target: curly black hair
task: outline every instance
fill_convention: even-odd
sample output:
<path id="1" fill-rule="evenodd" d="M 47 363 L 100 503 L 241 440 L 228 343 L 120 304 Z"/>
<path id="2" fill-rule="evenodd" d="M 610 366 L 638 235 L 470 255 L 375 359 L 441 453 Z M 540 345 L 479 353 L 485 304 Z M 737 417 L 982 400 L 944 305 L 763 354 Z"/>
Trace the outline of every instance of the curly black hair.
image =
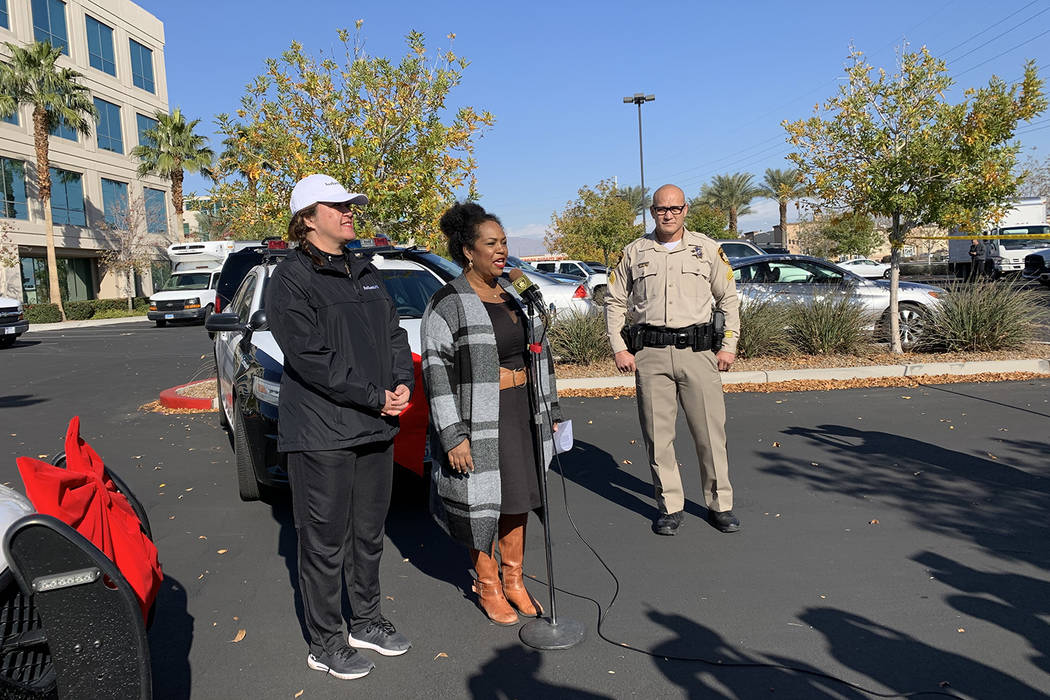
<path id="1" fill-rule="evenodd" d="M 453 260 L 462 267 L 466 268 L 468 261 L 462 249 L 473 247 L 478 235 L 478 227 L 486 221 L 491 221 L 501 226 L 500 220 L 494 215 L 487 212 L 479 205 L 473 202 L 464 202 L 453 205 L 442 216 L 439 223 L 441 230 L 448 240 L 448 251 Z"/>

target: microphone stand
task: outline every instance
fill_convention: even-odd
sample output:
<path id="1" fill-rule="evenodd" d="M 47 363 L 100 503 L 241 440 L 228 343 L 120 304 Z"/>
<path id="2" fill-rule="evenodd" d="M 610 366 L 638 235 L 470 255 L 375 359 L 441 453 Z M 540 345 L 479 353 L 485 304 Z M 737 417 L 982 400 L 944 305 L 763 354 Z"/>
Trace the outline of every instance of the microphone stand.
<path id="1" fill-rule="evenodd" d="M 585 627 L 578 621 L 563 618 L 559 620 L 556 610 L 552 549 L 549 522 L 550 514 L 548 494 L 547 473 L 543 459 L 542 416 L 543 397 L 539 381 L 540 376 L 542 346 L 535 335 L 536 302 L 526 302 L 528 314 L 528 337 L 533 381 L 529 383 L 532 402 L 534 456 L 541 486 L 541 502 L 543 510 L 543 522 L 549 598 L 549 618 L 537 618 L 520 627 L 519 636 L 523 643 L 535 649 L 546 650 L 568 649 L 582 641 L 585 635 Z"/>

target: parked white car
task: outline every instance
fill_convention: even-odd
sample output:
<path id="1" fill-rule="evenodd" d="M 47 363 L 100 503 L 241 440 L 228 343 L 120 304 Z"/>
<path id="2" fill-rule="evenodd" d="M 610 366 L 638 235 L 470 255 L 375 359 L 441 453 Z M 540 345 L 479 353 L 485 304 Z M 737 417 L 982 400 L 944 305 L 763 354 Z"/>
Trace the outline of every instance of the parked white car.
<path id="1" fill-rule="evenodd" d="M 840 267 L 868 279 L 889 279 L 891 266 L 886 263 L 882 263 L 866 258 L 860 258 L 852 260 L 835 263 Z"/>
<path id="2" fill-rule="evenodd" d="M 560 317 L 570 316 L 575 313 L 580 314 L 587 314 L 596 312 L 596 306 L 588 289 L 583 281 L 566 283 L 554 279 L 529 263 L 525 262 L 514 256 L 507 256 L 506 266 L 521 269 L 538 286 L 545 302 L 550 307 L 555 317 Z"/>
<path id="3" fill-rule="evenodd" d="M 29 325 L 24 316 L 24 308 L 22 303 L 15 299 L 0 296 L 0 348 L 12 347 L 19 336 L 28 330 Z"/>
<path id="4" fill-rule="evenodd" d="M 599 304 L 603 303 L 608 284 L 608 273 L 596 270 L 587 263 L 579 260 L 559 260 L 555 261 L 538 261 L 532 264 L 540 271 L 546 273 L 554 273 L 573 277 L 582 280 L 585 284 L 595 302 Z"/>

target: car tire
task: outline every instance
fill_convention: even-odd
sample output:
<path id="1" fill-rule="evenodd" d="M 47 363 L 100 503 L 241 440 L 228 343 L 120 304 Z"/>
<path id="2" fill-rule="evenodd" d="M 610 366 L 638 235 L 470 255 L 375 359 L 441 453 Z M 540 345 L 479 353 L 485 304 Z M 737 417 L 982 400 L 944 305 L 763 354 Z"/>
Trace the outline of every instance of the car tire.
<path id="1" fill-rule="evenodd" d="M 906 302 L 898 304 L 898 315 L 902 350 L 908 351 L 914 349 L 921 339 L 923 325 L 928 315 L 921 305 Z"/>
<path id="2" fill-rule="evenodd" d="M 595 304 L 604 305 L 607 292 L 607 285 L 600 285 L 595 288 L 592 294 L 592 298 Z"/>
<path id="3" fill-rule="evenodd" d="M 163 328 L 167 325 L 167 321 L 164 319 L 157 319 L 155 322 L 157 328 Z"/>
<path id="4" fill-rule="evenodd" d="M 884 279 L 889 280 L 891 276 L 892 269 L 887 269 L 882 275 L 883 280 Z"/>
<path id="5" fill-rule="evenodd" d="M 13 346 L 17 339 L 17 335 L 5 335 L 0 337 L 0 349 L 4 348 L 8 348 Z"/>
<path id="6" fill-rule="evenodd" d="M 256 475 L 253 461 L 244 426 L 243 419 L 235 401 L 232 419 L 237 480 L 239 495 L 242 501 L 256 501 L 260 499 L 260 488 Z"/>
<path id="7" fill-rule="evenodd" d="M 1039 281 L 1040 284 L 1045 287 L 1050 287 L 1050 281 L 1046 280 L 1044 280 L 1040 278 Z"/>

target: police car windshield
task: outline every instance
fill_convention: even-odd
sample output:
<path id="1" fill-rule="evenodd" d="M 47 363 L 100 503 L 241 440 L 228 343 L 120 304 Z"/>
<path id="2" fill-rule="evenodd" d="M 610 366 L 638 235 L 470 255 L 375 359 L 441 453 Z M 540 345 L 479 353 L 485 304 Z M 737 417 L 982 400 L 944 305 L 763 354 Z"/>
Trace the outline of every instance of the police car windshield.
<path id="1" fill-rule="evenodd" d="M 173 274 L 165 284 L 161 290 L 201 290 L 208 289 L 211 273 L 205 272 L 200 273 L 193 273 Z"/>
<path id="2" fill-rule="evenodd" d="M 1001 244 L 1005 249 L 1010 250 L 1041 247 L 1050 247 L 1050 239 L 1004 238 L 1000 240 Z M 1034 225 L 1032 226 L 1010 227 L 999 230 L 1001 235 L 1043 235 L 1050 234 L 1050 226 L 1042 225 Z"/>

